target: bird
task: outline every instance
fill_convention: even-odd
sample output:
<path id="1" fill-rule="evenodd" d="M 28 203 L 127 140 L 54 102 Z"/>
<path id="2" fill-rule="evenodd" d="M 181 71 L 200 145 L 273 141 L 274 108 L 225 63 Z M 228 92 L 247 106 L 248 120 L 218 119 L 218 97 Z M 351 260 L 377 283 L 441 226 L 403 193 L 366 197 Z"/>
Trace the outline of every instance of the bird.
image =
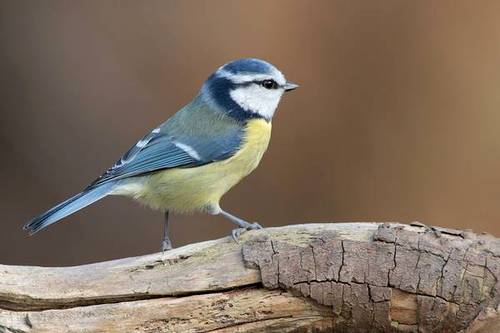
<path id="1" fill-rule="evenodd" d="M 269 62 L 255 58 L 243 58 L 226 63 L 209 76 L 193 100 L 183 107 L 162 124 L 156 127 L 133 146 L 110 168 L 80 192 L 26 223 L 23 228 L 31 235 L 107 196 L 115 195 L 129 197 L 153 209 L 163 212 L 164 216 L 163 238 L 161 247 L 163 251 L 169 250 L 173 247 L 168 233 L 169 213 L 181 214 L 199 212 L 225 217 L 236 225 L 231 234 L 235 242 L 244 231 L 263 228 L 258 222 L 248 222 L 222 209 L 220 203 L 222 196 L 257 167 L 268 146 L 270 140 L 273 116 L 284 93 L 296 89 L 298 85 L 286 79 L 282 72 Z"/>

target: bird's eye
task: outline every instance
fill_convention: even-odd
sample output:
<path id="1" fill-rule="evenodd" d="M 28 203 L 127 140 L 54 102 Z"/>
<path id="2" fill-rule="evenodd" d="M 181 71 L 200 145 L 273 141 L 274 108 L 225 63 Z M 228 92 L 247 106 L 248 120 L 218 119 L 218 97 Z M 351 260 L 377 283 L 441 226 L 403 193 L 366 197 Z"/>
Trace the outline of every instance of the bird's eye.
<path id="1" fill-rule="evenodd" d="M 278 84 L 274 80 L 270 79 L 266 80 L 263 80 L 261 83 L 262 86 L 267 89 L 276 89 L 278 88 Z"/>

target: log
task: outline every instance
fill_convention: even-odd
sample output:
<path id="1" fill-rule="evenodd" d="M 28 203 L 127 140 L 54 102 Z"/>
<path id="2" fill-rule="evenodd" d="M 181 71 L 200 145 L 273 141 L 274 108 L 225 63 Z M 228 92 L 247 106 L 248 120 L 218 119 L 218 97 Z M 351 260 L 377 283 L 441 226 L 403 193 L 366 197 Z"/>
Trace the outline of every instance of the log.
<path id="1" fill-rule="evenodd" d="M 419 223 L 408 225 L 393 223 L 327 223 L 298 225 L 250 231 L 241 236 L 238 243 L 226 238 L 189 245 L 168 252 L 72 267 L 37 267 L 0 265 L 0 332 L 333 332 L 500 332 L 499 304 L 500 300 L 500 240 L 490 235 L 442 228 L 431 228 Z"/>

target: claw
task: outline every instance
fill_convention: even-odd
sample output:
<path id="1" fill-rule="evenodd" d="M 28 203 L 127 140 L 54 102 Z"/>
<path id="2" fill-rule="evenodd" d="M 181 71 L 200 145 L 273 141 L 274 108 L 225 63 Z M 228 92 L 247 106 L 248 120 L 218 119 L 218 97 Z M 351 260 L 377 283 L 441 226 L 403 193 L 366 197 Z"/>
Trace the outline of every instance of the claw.
<path id="1" fill-rule="evenodd" d="M 264 228 L 259 224 L 260 223 L 255 222 L 249 225 L 251 226 L 246 229 L 248 230 L 256 230 Z"/>
<path id="2" fill-rule="evenodd" d="M 233 229 L 231 233 L 232 235 L 233 240 L 237 243 L 238 243 L 238 239 L 243 232 L 247 231 L 247 229 L 245 228 L 236 228 L 238 229 Z"/>
<path id="3" fill-rule="evenodd" d="M 172 249 L 172 244 L 169 238 L 162 240 L 162 249 L 161 262 L 162 260 L 164 267 L 167 263 L 166 258 L 166 252 Z"/>
<path id="4" fill-rule="evenodd" d="M 232 237 L 235 242 L 238 243 L 238 239 L 241 235 L 242 234 L 247 231 L 252 230 L 262 229 L 263 228 L 259 223 L 255 222 L 256 223 L 248 223 L 245 227 L 233 229 L 231 235 L 232 233 Z"/>
<path id="5" fill-rule="evenodd" d="M 165 252 L 172 249 L 172 244 L 168 235 L 168 228 L 169 216 L 169 212 L 167 209 L 164 214 L 164 228 L 163 232 L 162 249 L 162 254 L 165 254 Z"/>
<path id="6" fill-rule="evenodd" d="M 162 242 L 162 252 L 165 252 L 172 249 L 173 248 L 170 239 L 164 239 Z"/>

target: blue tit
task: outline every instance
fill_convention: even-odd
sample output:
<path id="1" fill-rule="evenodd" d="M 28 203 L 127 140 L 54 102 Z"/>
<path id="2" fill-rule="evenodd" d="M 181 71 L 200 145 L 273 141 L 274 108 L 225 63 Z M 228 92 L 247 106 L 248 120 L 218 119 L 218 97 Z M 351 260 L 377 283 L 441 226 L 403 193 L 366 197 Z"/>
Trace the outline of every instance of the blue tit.
<path id="1" fill-rule="evenodd" d="M 118 195 L 130 197 L 154 209 L 162 211 L 165 216 L 165 222 L 162 249 L 166 250 L 172 248 L 167 232 L 169 212 L 180 213 L 203 212 L 214 215 L 222 215 L 238 226 L 232 233 L 234 240 L 244 231 L 262 227 L 257 223 L 250 223 L 223 210 L 219 203 L 222 196 L 257 167 L 268 146 L 271 134 L 271 121 L 283 94 L 299 86 L 286 80 L 283 74 L 274 66 L 267 62 L 252 58 L 246 58 L 227 63 L 221 67 L 206 80 L 197 96 L 165 122 L 148 133 L 124 154 L 114 165 L 81 192 L 54 207 L 28 222 L 23 228 L 31 235 L 69 215 L 109 195 Z"/>

